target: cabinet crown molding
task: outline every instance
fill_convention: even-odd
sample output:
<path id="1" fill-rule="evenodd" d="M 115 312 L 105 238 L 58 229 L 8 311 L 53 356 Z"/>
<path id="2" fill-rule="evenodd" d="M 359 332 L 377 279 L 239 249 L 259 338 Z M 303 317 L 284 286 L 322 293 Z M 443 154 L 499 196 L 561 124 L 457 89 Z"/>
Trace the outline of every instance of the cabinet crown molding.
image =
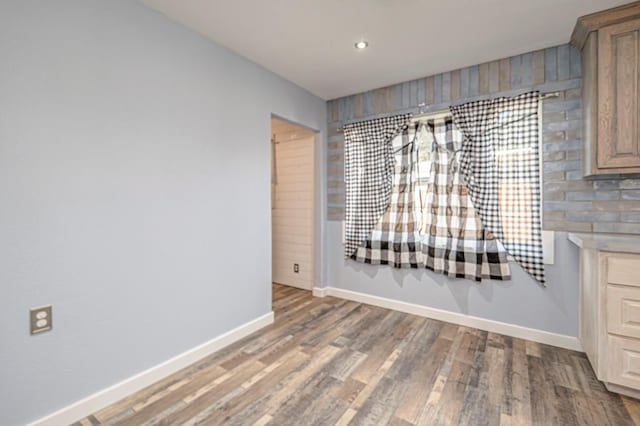
<path id="1" fill-rule="evenodd" d="M 584 46 L 590 32 L 595 31 L 605 26 L 622 22 L 636 18 L 640 18 L 640 1 L 631 3 L 602 11 L 583 16 L 578 19 L 573 31 L 570 42 L 581 51 Z"/>

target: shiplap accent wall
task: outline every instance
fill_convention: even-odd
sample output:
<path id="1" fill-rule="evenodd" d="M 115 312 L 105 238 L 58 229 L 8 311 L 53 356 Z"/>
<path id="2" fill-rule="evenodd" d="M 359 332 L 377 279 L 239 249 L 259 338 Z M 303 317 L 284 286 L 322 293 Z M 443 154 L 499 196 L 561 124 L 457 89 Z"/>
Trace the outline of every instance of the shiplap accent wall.
<path id="1" fill-rule="evenodd" d="M 311 132 L 278 120 L 272 120 L 272 131 L 275 135 L 275 160 L 273 164 L 275 168 L 274 181 L 272 181 L 272 257 L 272 278 L 274 282 L 311 290 L 313 285 L 314 233 L 313 201 L 314 197 L 314 136 Z M 294 262 L 299 264 L 299 272 L 295 273 L 293 269 Z"/>
<path id="2" fill-rule="evenodd" d="M 579 50 L 568 44 L 498 60 L 337 99 L 328 102 L 327 200 L 328 220 L 343 220 L 345 199 L 344 170 L 344 136 L 339 130 L 345 123 L 406 112 L 417 112 L 420 104 L 425 103 L 424 112 L 447 109 L 451 105 L 490 97 L 511 96 L 534 89 L 544 92 L 560 92 L 560 97 L 544 100 L 543 131 L 544 228 L 548 230 L 598 232 L 640 233 L 640 179 L 615 179 L 592 181 L 582 180 L 582 135 L 581 60 Z"/>

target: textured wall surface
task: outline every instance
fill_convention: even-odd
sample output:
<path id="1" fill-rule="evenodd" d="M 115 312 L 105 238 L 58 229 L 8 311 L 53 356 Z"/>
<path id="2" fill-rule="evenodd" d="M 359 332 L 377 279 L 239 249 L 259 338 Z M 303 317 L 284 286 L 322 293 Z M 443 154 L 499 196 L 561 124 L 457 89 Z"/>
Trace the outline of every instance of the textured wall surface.
<path id="1" fill-rule="evenodd" d="M 175 23 L 136 0 L 60 0 L 53 2 L 34 0 L 2 0 L 0 4 L 0 268 L 0 426 L 23 425 L 180 354 L 271 311 L 270 119 L 271 113 L 320 131 L 326 127 L 326 102 Z M 30 337 L 28 308 L 46 304 L 53 304 L 53 331 Z"/>
<path id="2" fill-rule="evenodd" d="M 544 100 L 543 131 L 544 230 L 640 233 L 640 179 L 582 180 L 583 143 L 582 138 L 581 68 L 579 51 L 572 46 L 564 45 L 503 59 L 338 99 L 328 102 L 329 134 L 327 152 L 327 213 L 329 220 L 343 220 L 345 191 L 343 166 L 344 137 L 338 130 L 344 123 L 409 111 L 418 111 L 418 105 L 425 103 L 424 111 L 436 111 L 446 109 L 451 105 L 489 97 L 510 96 L 530 90 L 559 91 L 560 97 Z"/>

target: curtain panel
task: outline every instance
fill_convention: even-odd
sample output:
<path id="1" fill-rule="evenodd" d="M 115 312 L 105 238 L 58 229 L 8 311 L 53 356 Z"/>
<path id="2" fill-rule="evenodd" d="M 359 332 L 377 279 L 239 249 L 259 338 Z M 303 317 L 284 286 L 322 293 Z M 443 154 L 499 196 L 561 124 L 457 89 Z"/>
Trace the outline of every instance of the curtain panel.
<path id="1" fill-rule="evenodd" d="M 531 92 L 516 97 L 477 101 L 450 108 L 455 122 L 460 128 L 465 137 L 460 164 L 473 204 L 478 212 L 483 226 L 499 240 L 513 257 L 530 275 L 541 283 L 545 285 L 541 229 L 541 201 L 539 143 L 539 92 Z"/>
<path id="2" fill-rule="evenodd" d="M 511 277 L 507 254 L 492 235 L 485 230 L 475 209 L 460 171 L 461 152 L 463 145 L 463 135 L 450 119 L 441 119 L 427 122 L 428 134 L 432 139 L 433 150 L 431 168 L 428 178 L 426 188 L 421 190 L 422 207 L 421 212 L 424 235 L 422 242 L 422 249 L 426 268 L 449 276 L 479 281 L 483 279 L 509 280 Z"/>
<path id="3" fill-rule="evenodd" d="M 418 257 L 420 236 L 418 232 L 419 228 L 417 210 L 415 206 L 416 199 L 415 192 L 416 184 L 417 146 L 410 130 L 406 126 L 396 138 L 397 142 L 390 142 L 390 147 L 399 146 L 398 152 L 393 152 L 392 162 L 394 163 L 393 183 L 389 202 L 383 213 L 376 222 L 374 227 L 354 253 L 352 257 L 356 261 L 373 264 L 387 264 L 399 268 L 417 268 L 421 265 Z"/>
<path id="4" fill-rule="evenodd" d="M 357 248 L 365 241 L 384 212 L 390 200 L 394 165 L 393 154 L 390 142 L 408 123 L 410 117 L 409 113 L 391 117 L 387 117 L 344 125 L 345 148 L 346 217 L 345 222 L 345 257 L 350 258 Z"/>

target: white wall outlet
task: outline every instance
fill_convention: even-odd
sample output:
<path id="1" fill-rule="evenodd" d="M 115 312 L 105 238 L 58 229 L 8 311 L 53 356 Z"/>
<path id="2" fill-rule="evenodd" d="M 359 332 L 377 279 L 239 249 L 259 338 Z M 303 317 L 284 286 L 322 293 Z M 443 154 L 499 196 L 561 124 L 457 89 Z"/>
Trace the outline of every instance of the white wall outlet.
<path id="1" fill-rule="evenodd" d="M 52 329 L 52 305 L 47 305 L 30 309 L 30 330 L 32 335 L 48 331 Z"/>

